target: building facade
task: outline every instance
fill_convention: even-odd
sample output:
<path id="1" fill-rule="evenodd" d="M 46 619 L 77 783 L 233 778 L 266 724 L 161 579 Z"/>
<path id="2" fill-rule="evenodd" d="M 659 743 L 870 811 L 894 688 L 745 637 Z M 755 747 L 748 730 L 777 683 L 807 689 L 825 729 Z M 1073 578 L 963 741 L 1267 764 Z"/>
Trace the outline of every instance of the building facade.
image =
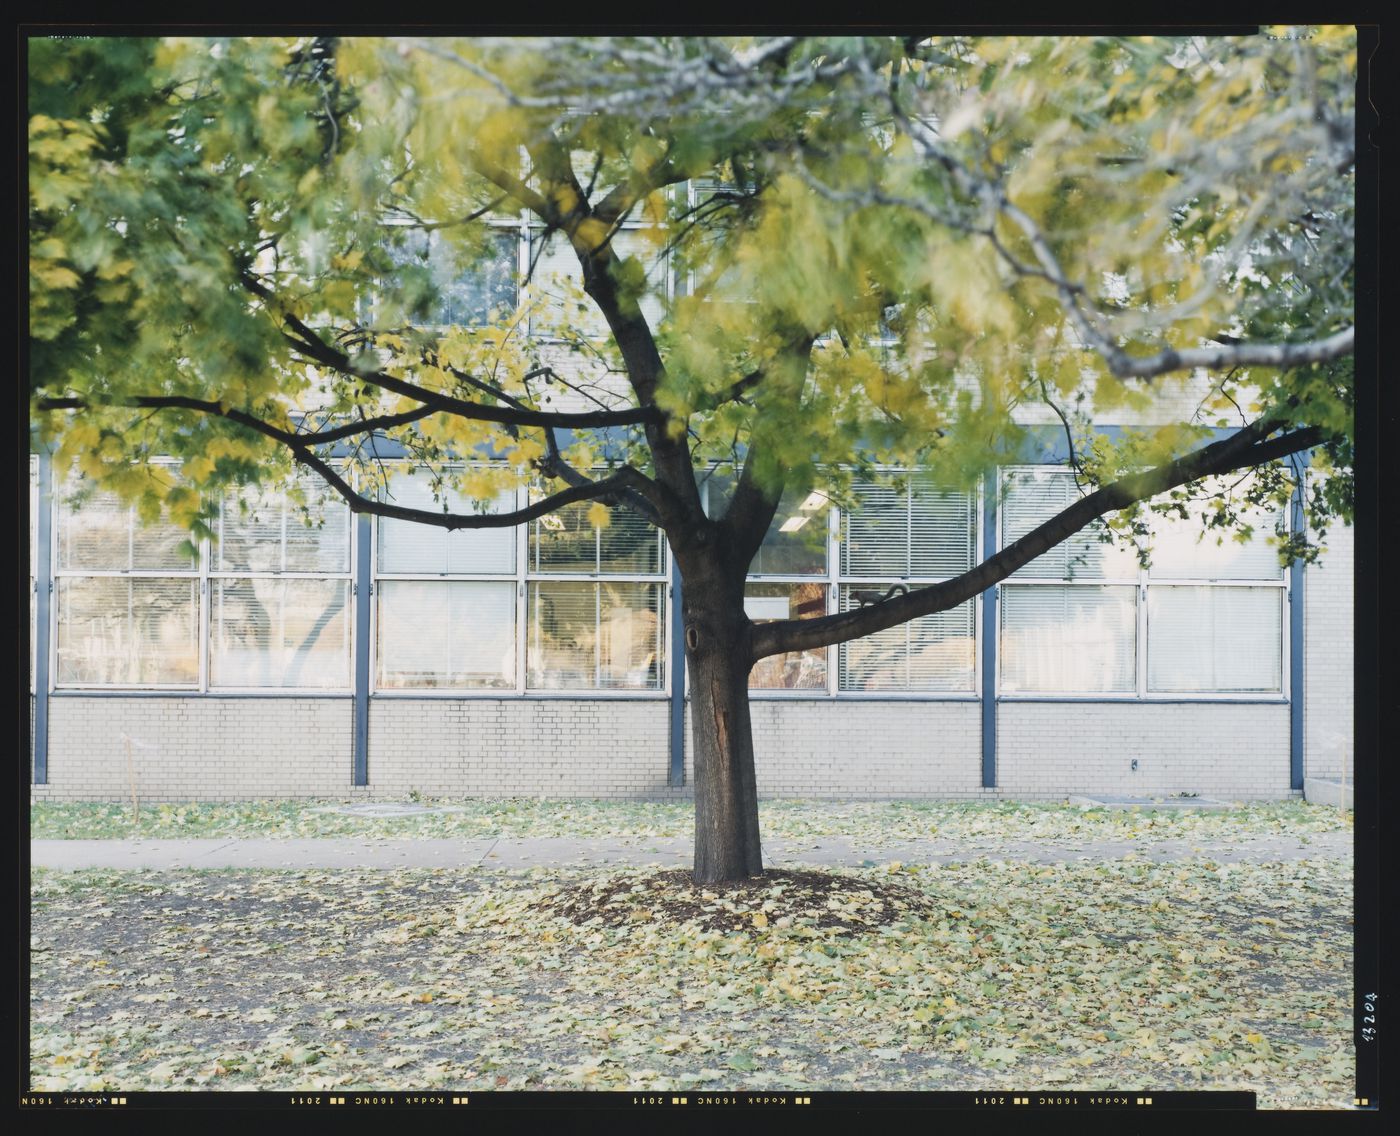
<path id="1" fill-rule="evenodd" d="M 581 506 L 516 529 L 448 531 L 354 515 L 315 485 L 304 486 L 309 512 L 277 490 L 222 502 L 216 538 L 193 547 L 183 528 L 142 524 L 131 507 L 85 486 L 40 453 L 31 458 L 31 783 L 34 799 L 165 800 L 428 795 L 686 797 L 693 777 L 683 656 L 675 647 L 681 583 L 660 533 L 621 509 L 599 528 Z M 1302 793 L 1305 777 L 1342 775 L 1351 750 L 1352 569 L 1350 529 L 1333 529 L 1321 564 L 1283 569 L 1266 537 L 1281 518 L 1260 515 L 1253 540 L 1218 544 L 1198 519 L 1157 523 L 1151 566 L 1087 530 L 971 602 L 857 642 L 760 661 L 751 682 L 759 793 L 768 797 L 1060 799 L 1072 794 L 1277 799 Z M 852 508 L 840 509 L 818 494 L 783 503 L 753 567 L 745 604 L 753 620 L 824 615 L 961 573 L 1063 508 L 1077 491 L 1056 426 L 1045 425 L 1022 462 L 1001 469 L 975 492 L 949 492 L 901 470 L 856 484 Z M 402 250 L 434 266 L 445 325 L 483 324 L 507 308 L 521 308 L 547 356 L 553 320 L 600 335 L 571 305 L 568 248 L 514 221 L 497 224 L 498 255 L 462 274 L 427 238 Z M 683 285 L 641 233 L 624 229 L 614 243 L 646 260 L 653 292 L 642 307 L 654 321 Z M 431 486 L 405 474 L 389 488 L 398 504 L 433 508 Z M 1184 385 L 1162 420 L 1179 419 L 1197 399 Z M 728 474 L 713 470 L 704 491 L 718 501 Z M 522 505 L 526 489 L 490 503 L 498 511 Z"/>
<path id="2" fill-rule="evenodd" d="M 684 796 L 692 778 L 683 659 L 673 647 L 681 584 L 660 534 L 621 509 L 601 528 L 579 507 L 517 529 L 448 531 L 361 517 L 308 485 L 309 512 L 277 491 L 224 503 L 216 538 L 192 549 L 182 528 L 143 525 L 130 506 L 61 478 L 38 456 L 32 461 L 33 796 L 42 798 L 162 800 L 429 795 L 526 795 L 649 798 Z M 1086 530 L 971 602 L 859 641 L 762 660 L 750 681 L 760 793 L 771 796 L 1061 799 L 1072 793 L 1270 799 L 1299 794 L 1305 777 L 1343 775 L 1351 744 L 1351 532 L 1335 530 L 1321 564 L 1280 569 L 1264 516 L 1252 541 L 1216 543 L 1195 520 L 1159 522 L 1151 564 Z M 1069 468 L 1049 462 L 1004 468 L 977 493 L 945 493 L 912 475 L 857 482 L 856 507 L 842 511 L 818 494 L 783 504 L 750 575 L 745 607 L 753 620 L 823 615 L 960 573 L 1062 509 L 1077 491 Z M 428 486 L 407 475 L 392 483 L 398 503 L 430 501 Z"/>

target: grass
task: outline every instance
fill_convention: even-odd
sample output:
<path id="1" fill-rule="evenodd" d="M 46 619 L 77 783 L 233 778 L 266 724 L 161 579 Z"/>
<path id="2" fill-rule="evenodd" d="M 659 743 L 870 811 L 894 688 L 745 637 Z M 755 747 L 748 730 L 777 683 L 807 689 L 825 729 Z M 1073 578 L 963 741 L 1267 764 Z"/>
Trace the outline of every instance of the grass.
<path id="1" fill-rule="evenodd" d="M 84 802 L 41 802 L 30 806 L 31 837 L 50 839 L 91 839 L 233 837 L 563 837 L 633 841 L 670 837 L 693 839 L 694 821 L 692 803 L 518 798 L 418 799 L 423 804 L 458 810 L 398 817 L 364 817 L 317 810 L 344 803 L 329 800 L 164 803 L 144 806 L 134 816 L 130 805 Z M 1350 831 L 1351 812 L 1299 801 L 1252 803 L 1225 811 L 1082 808 L 1060 804 L 887 801 L 846 803 L 784 800 L 760 804 L 760 824 L 765 837 L 799 841 L 838 833 L 859 842 L 884 843 L 933 839 L 989 849 L 1001 841 L 1030 839 L 1050 842 L 1183 840 L 1200 842 L 1253 840 L 1262 837 Z"/>
<path id="2" fill-rule="evenodd" d="M 737 898 L 693 891 L 663 911 L 663 881 L 647 870 L 35 872 L 32 889 L 31 1087 L 37 1091 L 424 1089 L 859 1090 L 998 1090 L 1025 1084 L 1065 1092 L 1140 1089 L 1254 1090 L 1264 1108 L 1347 1108 L 1351 1095 L 1349 863 L 1336 857 L 1275 864 L 1222 864 L 1200 857 L 1163 864 L 1124 860 L 1046 864 L 977 860 L 937 867 L 847 871 L 825 900 L 773 880 Z M 877 921 L 866 898 L 894 884 L 918 901 Z M 607 918 L 580 918 L 566 897 L 605 892 Z"/>

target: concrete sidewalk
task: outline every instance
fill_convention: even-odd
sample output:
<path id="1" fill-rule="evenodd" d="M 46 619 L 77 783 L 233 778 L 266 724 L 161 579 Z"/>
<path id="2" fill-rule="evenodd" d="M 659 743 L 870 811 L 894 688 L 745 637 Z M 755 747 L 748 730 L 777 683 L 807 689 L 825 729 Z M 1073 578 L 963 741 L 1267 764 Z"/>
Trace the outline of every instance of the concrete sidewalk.
<path id="1" fill-rule="evenodd" d="M 64 870 L 95 869 L 154 869 L 495 868 L 621 866 L 689 867 L 694 847 L 689 838 L 590 840 L 571 838 L 453 838 L 449 839 L 375 838 L 230 838 L 218 839 L 32 840 L 31 867 Z M 998 843 L 923 841 L 874 846 L 839 836 L 764 842 L 764 864 L 777 868 L 800 866 L 861 867 L 898 861 L 907 864 L 945 864 L 989 859 L 1046 863 L 1133 858 L 1150 863 L 1204 858 L 1221 863 L 1250 863 L 1351 858 L 1352 833 L 1338 832 L 1296 837 L 1271 837 L 1237 841 L 1087 841 L 1071 843 L 1024 841 Z"/>

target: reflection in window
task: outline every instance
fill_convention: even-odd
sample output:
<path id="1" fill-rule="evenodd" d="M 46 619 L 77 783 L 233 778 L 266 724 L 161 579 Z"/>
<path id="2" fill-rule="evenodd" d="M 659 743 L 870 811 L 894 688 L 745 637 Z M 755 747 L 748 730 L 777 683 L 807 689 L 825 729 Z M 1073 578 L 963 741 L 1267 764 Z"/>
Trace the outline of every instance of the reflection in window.
<path id="1" fill-rule="evenodd" d="M 1228 533 L 1222 543 L 1205 523 L 1203 504 L 1194 504 L 1185 518 L 1151 515 L 1151 567 L 1143 570 L 1133 548 L 1100 542 L 1101 525 L 1092 526 L 1018 570 L 1001 589 L 1001 686 L 1006 692 L 1163 694 L 1182 693 L 1282 693 L 1284 575 L 1270 537 L 1283 519 L 1277 510 L 1262 510 L 1249 517 L 1255 532 L 1241 542 Z M 1080 495 L 1070 471 L 1061 469 L 1007 471 L 1002 544 L 1007 545 L 1068 507 Z M 1146 652 L 1145 681 L 1139 679 L 1138 658 Z M 1140 620 L 1139 597 L 1146 600 L 1145 620 Z"/>
<path id="2" fill-rule="evenodd" d="M 839 646 L 841 691 L 973 691 L 975 679 L 975 602 L 969 601 L 950 610 L 931 614 Z M 861 606 L 856 592 L 886 594 L 890 585 L 878 584 L 856 588 L 846 585 L 841 588 L 842 611 Z"/>
<path id="3" fill-rule="evenodd" d="M 459 690 L 512 689 L 517 687 L 516 632 L 516 532 L 515 528 L 447 529 L 384 517 L 379 523 L 375 686 L 379 689 Z M 396 472 L 388 488 L 394 503 L 405 507 L 465 514 L 510 512 L 516 507 L 514 490 L 502 491 L 489 503 L 475 502 L 448 487 L 435 500 L 429 475 L 419 470 Z"/>
<path id="4" fill-rule="evenodd" d="M 942 490 L 924 477 L 910 476 L 900 480 L 856 480 L 852 487 L 858 503 L 843 517 L 840 563 L 840 610 L 847 611 L 871 602 L 882 602 L 896 584 L 911 590 L 966 572 L 975 563 L 976 499 L 972 494 Z M 857 692 L 915 691 L 972 693 L 975 689 L 975 601 L 969 601 L 954 609 L 929 615 L 838 646 L 838 690 Z"/>
<path id="5" fill-rule="evenodd" d="M 378 585 L 377 687 L 392 689 L 513 689 L 516 684 L 515 585 L 508 581 L 446 582 L 442 581 L 386 580 Z"/>
<path id="6" fill-rule="evenodd" d="M 745 612 L 754 623 L 776 620 L 797 620 L 814 618 L 827 614 L 827 585 L 815 582 L 788 583 L 749 581 L 745 587 Z M 749 685 L 751 689 L 825 689 L 827 681 L 827 648 L 816 648 L 770 656 L 759 660 L 750 672 Z"/>
<path id="7" fill-rule="evenodd" d="M 265 487 L 228 495 L 222 504 L 211 551 L 209 686 L 221 688 L 347 689 L 351 684 L 350 513 L 343 501 L 319 479 L 303 475 L 297 483 L 306 509 L 280 487 Z"/>
<path id="8" fill-rule="evenodd" d="M 519 233 L 513 229 L 491 229 L 486 235 L 487 248 L 479 257 L 460 250 L 439 232 L 406 227 L 390 247 L 390 256 L 404 271 L 399 282 L 408 297 L 433 293 L 435 300 L 419 314 L 429 324 L 442 327 L 484 327 L 515 311 L 518 302 L 517 293 Z"/>
<path id="9" fill-rule="evenodd" d="M 344 689 L 350 685 L 349 580 L 264 577 L 218 579 L 211 582 L 213 592 L 210 631 L 211 661 L 210 685 L 217 687 L 303 688 Z"/>
<path id="10" fill-rule="evenodd" d="M 664 586 L 659 583 L 612 581 L 585 582 L 565 581 L 537 581 L 530 583 L 528 595 L 528 685 L 534 689 L 661 689 L 663 684 Z"/>
<path id="11" fill-rule="evenodd" d="M 1048 585 L 1040 586 L 1005 587 L 1001 607 L 1001 689 L 1010 692 L 1128 692 L 1135 690 L 1136 588 L 1083 585 Z"/>
<path id="12" fill-rule="evenodd" d="M 56 580 L 57 618 L 57 682 L 61 684 L 180 686 L 197 684 L 199 677 L 199 579 L 139 576 L 61 576 Z"/>
<path id="13" fill-rule="evenodd" d="M 662 571 L 662 533 L 628 508 L 616 507 L 609 510 L 609 524 L 602 529 L 589 519 L 591 502 L 566 506 L 533 522 L 530 531 L 530 567 L 533 574 L 563 574 L 654 575 Z"/>
<path id="14" fill-rule="evenodd" d="M 131 506 L 109 492 L 84 491 L 80 483 L 68 482 L 62 486 L 57 514 L 57 561 L 55 565 L 56 633 L 56 685 L 104 685 L 195 686 L 199 683 L 200 587 L 198 559 L 191 555 L 190 533 L 164 520 L 144 526 Z M 156 467 L 152 476 L 178 477 L 170 467 Z"/>

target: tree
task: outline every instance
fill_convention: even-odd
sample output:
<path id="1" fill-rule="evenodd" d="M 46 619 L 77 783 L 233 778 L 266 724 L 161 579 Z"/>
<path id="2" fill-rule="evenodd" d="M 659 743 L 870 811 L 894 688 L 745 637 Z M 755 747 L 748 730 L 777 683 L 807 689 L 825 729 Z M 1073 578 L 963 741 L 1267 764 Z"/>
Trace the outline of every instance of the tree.
<path id="1" fill-rule="evenodd" d="M 30 385 L 39 428 L 90 476 L 205 533 L 220 491 L 308 468 L 359 511 L 450 528 L 516 525 L 580 502 L 625 506 L 664 531 L 684 581 L 684 642 L 693 702 L 697 881 L 715 883 L 762 873 L 747 678 L 761 658 L 853 640 L 962 603 L 1101 517 L 1127 536 L 1144 531 L 1141 509 L 1178 509 L 1204 478 L 1257 468 L 1247 502 L 1287 499 L 1297 476 L 1281 459 L 1310 449 L 1324 474 L 1307 501 L 1313 531 L 1350 514 L 1353 38 L 1343 29 L 1309 27 L 1218 39 L 829 38 L 488 41 L 35 39 L 30 45 Z M 1029 404 L 1053 409 L 1089 491 L 1054 518 L 957 578 L 822 618 L 754 623 L 744 614 L 744 578 L 784 494 L 848 495 L 852 477 L 883 463 L 925 469 L 947 487 L 967 487 L 1017 452 Z M 465 267 L 488 258 L 492 218 L 524 216 L 576 262 L 579 297 L 606 325 L 596 337 L 556 302 L 533 316 L 560 321 L 545 344 L 512 311 L 477 328 L 424 326 L 438 292 L 426 248 Z M 405 508 L 381 492 L 373 438 L 396 438 L 437 483 L 479 500 L 522 478 L 542 486 L 530 506 L 506 514 Z M 1162 384 L 1209 372 L 1208 419 L 1131 432 L 1112 446 L 1090 429 L 1094 412 L 1148 406 Z M 617 237 L 629 219 L 687 283 L 655 319 L 646 260 Z M 699 478 L 718 461 L 736 471 L 722 509 L 702 510 Z M 180 483 L 151 476 L 156 453 L 184 460 Z M 1223 500 L 1214 520 L 1226 530 L 1246 522 Z M 1280 554 L 1311 557 L 1317 548 L 1295 534 Z M 490 453 L 495 468 L 459 471 L 453 463 Z M 1206 442 L 1228 415 L 1235 431 Z"/>

